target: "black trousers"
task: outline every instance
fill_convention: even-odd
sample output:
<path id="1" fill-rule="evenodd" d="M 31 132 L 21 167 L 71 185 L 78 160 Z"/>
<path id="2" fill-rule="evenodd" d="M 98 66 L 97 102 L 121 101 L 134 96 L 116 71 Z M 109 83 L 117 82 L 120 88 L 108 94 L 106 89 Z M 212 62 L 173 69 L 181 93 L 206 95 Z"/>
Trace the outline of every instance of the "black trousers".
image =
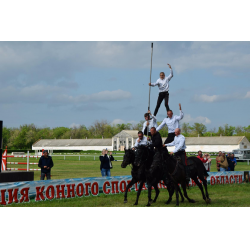
<path id="1" fill-rule="evenodd" d="M 167 111 L 169 111 L 170 110 L 168 105 L 169 97 L 169 93 L 167 92 L 160 92 L 158 98 L 156 107 L 154 112 L 154 116 L 156 116 L 160 107 L 161 104 L 164 98 L 165 101 L 165 106 Z"/>
<path id="2" fill-rule="evenodd" d="M 168 133 L 168 136 L 164 143 L 165 144 L 170 143 L 174 141 L 175 133 Z"/>

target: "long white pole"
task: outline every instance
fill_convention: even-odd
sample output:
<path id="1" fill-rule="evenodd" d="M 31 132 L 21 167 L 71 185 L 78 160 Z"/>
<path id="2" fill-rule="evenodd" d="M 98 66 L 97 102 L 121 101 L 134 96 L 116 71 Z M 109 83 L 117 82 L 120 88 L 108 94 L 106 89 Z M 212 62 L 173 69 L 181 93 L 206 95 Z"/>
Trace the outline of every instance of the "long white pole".
<path id="1" fill-rule="evenodd" d="M 151 84 L 151 80 L 152 68 L 152 63 L 153 49 L 153 43 L 151 43 L 151 59 L 150 74 L 150 82 Z M 149 86 L 149 95 L 148 106 L 148 110 L 150 110 L 150 98 L 151 86 Z"/>
<path id="2" fill-rule="evenodd" d="M 151 43 L 151 59 L 150 74 L 150 82 L 151 84 L 151 80 L 152 68 L 152 63 L 153 49 L 153 43 Z M 150 110 L 150 100 L 151 86 L 149 86 L 149 95 L 148 106 L 148 110 Z M 148 130 L 149 130 L 148 127 L 147 128 L 147 138 L 148 136 L 149 131 Z"/>

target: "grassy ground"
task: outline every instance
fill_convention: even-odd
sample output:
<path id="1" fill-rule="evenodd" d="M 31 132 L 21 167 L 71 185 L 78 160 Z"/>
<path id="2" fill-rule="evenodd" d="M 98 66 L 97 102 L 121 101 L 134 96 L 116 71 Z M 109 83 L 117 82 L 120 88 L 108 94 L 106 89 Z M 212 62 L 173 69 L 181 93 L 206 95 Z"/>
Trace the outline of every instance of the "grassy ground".
<path id="1" fill-rule="evenodd" d="M 192 204 L 186 201 L 180 204 L 181 207 L 237 207 L 250 206 L 250 184 L 234 184 L 230 185 L 220 185 L 208 186 L 210 197 L 212 201 L 208 206 L 202 199 L 200 190 L 196 187 L 191 187 L 188 191 L 189 197 L 196 200 L 196 203 Z M 128 203 L 124 204 L 123 201 L 123 194 L 109 195 L 101 194 L 97 197 L 92 196 L 88 197 L 65 199 L 40 202 L 36 202 L 33 200 L 29 203 L 11 205 L 11 206 L 30 207 L 104 207 L 128 207 L 133 206 L 136 198 L 136 192 L 132 192 L 128 194 Z M 82 157 L 80 162 L 78 157 L 68 156 L 65 161 L 62 155 L 61 157 L 53 157 L 54 165 L 52 172 L 52 179 L 80 178 L 89 177 L 97 177 L 101 176 L 100 169 L 100 163 L 98 159 L 94 161 L 92 157 Z M 151 205 L 154 207 L 168 207 L 175 206 L 175 195 L 173 198 L 171 205 L 165 205 L 165 202 L 168 198 L 168 190 L 162 189 L 156 204 Z M 111 171 L 111 176 L 131 175 L 131 169 L 129 166 L 123 170 L 121 167 L 121 162 L 113 162 L 113 168 Z M 239 162 L 235 169 L 237 171 L 250 170 L 250 166 L 245 162 Z M 142 191 L 139 202 L 139 206 L 145 206 L 147 203 L 147 191 Z M 26 159 L 16 158 L 11 158 L 10 162 L 26 162 Z M 8 165 L 8 167 L 18 168 L 26 168 L 26 165 Z M 35 171 L 35 180 L 40 180 L 40 171 Z M 211 171 L 215 172 L 216 170 L 215 160 L 212 161 Z M 38 160 L 30 158 L 30 162 L 38 162 Z M 39 168 L 35 165 L 30 165 L 30 168 Z M 152 198 L 154 195 L 154 191 L 152 191 Z"/>
<path id="2" fill-rule="evenodd" d="M 54 166 L 51 171 L 52 179 L 80 178 L 89 177 L 97 177 L 101 176 L 100 169 L 100 162 L 98 158 L 94 161 L 92 156 L 81 157 L 81 159 L 79 162 L 79 157 L 67 156 L 65 161 L 63 155 L 58 157 L 53 157 Z M 111 176 L 130 175 L 131 173 L 131 169 L 129 166 L 123 170 L 121 167 L 121 162 L 113 162 L 113 168 L 111 171 Z M 238 162 L 238 164 L 235 168 L 235 171 L 239 171 L 250 170 L 250 166 L 245 162 Z M 18 158 L 8 158 L 8 161 L 15 162 L 26 162 L 26 159 Z M 215 161 L 213 159 L 211 167 L 211 172 L 217 172 Z M 40 171 L 34 171 L 35 175 L 34 176 L 34 180 L 40 180 Z M 26 168 L 26 165 L 8 165 L 8 167 L 15 168 Z M 30 157 L 30 162 L 38 162 L 38 160 Z M 37 169 L 39 167 L 36 165 L 30 165 L 31 170 L 33 168 Z M 121 156 L 120 158 L 116 157 L 117 160 L 122 160 Z"/>

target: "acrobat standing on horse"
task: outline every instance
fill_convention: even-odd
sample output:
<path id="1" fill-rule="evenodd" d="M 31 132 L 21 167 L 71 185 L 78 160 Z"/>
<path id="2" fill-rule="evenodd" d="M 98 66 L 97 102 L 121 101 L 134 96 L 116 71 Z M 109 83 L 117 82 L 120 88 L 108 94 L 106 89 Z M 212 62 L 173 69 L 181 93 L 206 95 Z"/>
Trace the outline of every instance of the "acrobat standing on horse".
<path id="1" fill-rule="evenodd" d="M 151 128 L 154 127 L 156 128 L 158 126 L 157 124 L 157 120 L 155 116 L 151 114 L 151 111 L 149 110 L 147 111 L 149 112 L 144 114 L 145 122 L 143 123 L 143 127 L 142 132 L 143 130 L 144 135 L 151 136 L 150 131 Z M 150 114 L 151 116 L 153 118 L 150 118 Z"/>
<path id="2" fill-rule="evenodd" d="M 169 110 L 169 104 L 168 106 L 169 100 L 169 82 L 173 76 L 173 71 L 170 64 L 168 64 L 168 65 L 170 69 L 170 75 L 167 77 L 165 77 L 165 73 L 164 72 L 160 72 L 160 78 L 154 83 L 149 83 L 149 86 L 153 86 L 151 87 L 158 86 L 159 88 L 159 94 L 156 107 L 154 112 L 154 116 L 156 116 L 160 107 L 161 104 L 164 98 L 165 102 L 165 106 L 167 111 Z"/>
<path id="3" fill-rule="evenodd" d="M 176 128 L 180 128 L 179 123 L 179 122 L 182 118 L 183 120 L 184 114 L 181 108 L 181 104 L 179 104 L 180 114 L 180 116 L 173 116 L 173 114 L 172 110 L 169 110 L 167 113 L 168 117 L 164 119 L 160 125 L 158 126 L 156 130 L 158 131 L 162 129 L 166 124 L 168 128 L 168 136 L 164 143 L 165 144 L 169 143 L 173 141 L 175 137 L 175 130 Z"/>

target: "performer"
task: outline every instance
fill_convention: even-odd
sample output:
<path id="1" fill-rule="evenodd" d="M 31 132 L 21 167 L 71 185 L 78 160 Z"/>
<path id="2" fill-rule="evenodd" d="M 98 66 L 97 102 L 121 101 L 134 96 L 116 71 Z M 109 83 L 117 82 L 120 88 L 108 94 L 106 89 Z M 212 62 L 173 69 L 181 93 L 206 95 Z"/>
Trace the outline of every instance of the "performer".
<path id="1" fill-rule="evenodd" d="M 138 134 L 138 138 L 135 143 L 134 147 L 132 148 L 134 151 L 135 147 L 137 147 L 141 145 L 145 145 L 146 147 L 147 143 L 147 138 L 143 136 L 143 132 L 141 131 L 139 131 Z"/>
<path id="2" fill-rule="evenodd" d="M 156 130 L 158 131 L 162 129 L 166 124 L 168 128 L 168 136 L 164 143 L 165 144 L 169 143 L 173 141 L 175 137 L 175 129 L 178 128 L 179 128 L 179 121 L 184 118 L 184 114 L 181 109 L 181 104 L 179 104 L 180 114 L 180 116 L 173 116 L 173 114 L 172 110 L 169 110 L 167 113 L 168 117 L 164 119 L 160 125 L 158 126 Z"/>
<path id="3" fill-rule="evenodd" d="M 169 111 L 169 107 L 168 103 L 169 99 L 169 92 L 168 94 L 169 88 L 169 82 L 173 76 L 173 71 L 170 64 L 166 64 L 169 66 L 170 70 L 170 75 L 167 77 L 165 77 L 165 73 L 163 72 L 160 73 L 160 78 L 154 83 L 148 83 L 150 84 L 148 85 L 153 87 L 157 85 L 159 88 L 159 94 L 156 107 L 154 112 L 154 116 L 156 116 L 158 112 L 160 106 L 164 98 L 165 100 L 165 106 L 167 111 Z"/>
<path id="4" fill-rule="evenodd" d="M 154 127 L 156 128 L 158 126 L 157 124 L 157 120 L 155 116 L 151 114 L 151 112 L 149 109 L 147 114 L 146 112 L 144 115 L 146 121 L 143 123 L 143 127 L 142 132 L 143 130 L 144 135 L 148 135 L 151 136 L 150 131 L 151 128 Z M 150 114 L 153 117 L 151 118 L 150 119 Z M 148 134 L 147 132 L 148 130 Z"/>
<path id="5" fill-rule="evenodd" d="M 170 155 L 176 154 L 175 155 L 180 157 L 184 166 L 186 177 L 186 182 L 189 183 L 190 177 L 189 168 L 187 165 L 186 154 L 185 150 L 186 148 L 185 141 L 185 137 L 184 136 L 180 134 L 180 129 L 178 128 L 175 129 L 175 134 L 174 141 L 170 143 L 163 145 L 163 147 L 171 146 L 175 146 L 175 148 L 173 152 L 170 152 Z"/>
<path id="6" fill-rule="evenodd" d="M 150 145 L 151 147 L 156 149 L 157 150 L 161 150 L 162 148 L 162 140 L 161 136 L 159 132 L 157 132 L 155 127 L 152 127 L 150 131 L 151 137 L 151 145 Z M 147 139 L 150 140 L 149 136 Z"/>

